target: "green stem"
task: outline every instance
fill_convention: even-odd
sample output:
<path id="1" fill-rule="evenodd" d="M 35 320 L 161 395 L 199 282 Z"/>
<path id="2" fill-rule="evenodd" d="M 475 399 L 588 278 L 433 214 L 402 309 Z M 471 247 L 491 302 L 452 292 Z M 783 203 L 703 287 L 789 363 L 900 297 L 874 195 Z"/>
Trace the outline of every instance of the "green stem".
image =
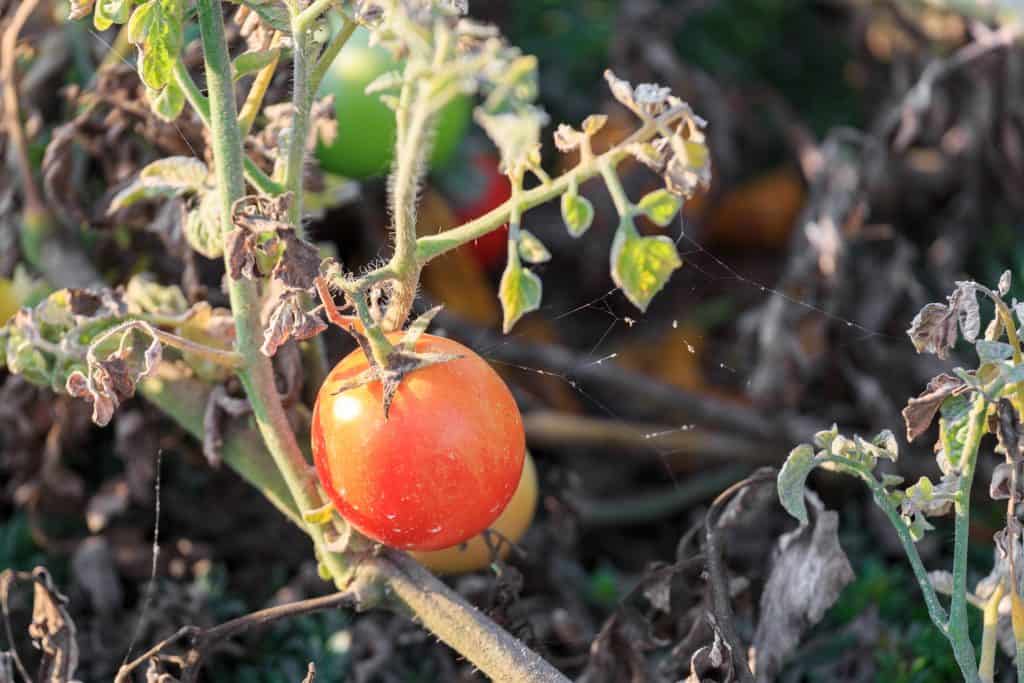
<path id="1" fill-rule="evenodd" d="M 600 172 L 615 206 L 617 212 L 621 218 L 626 218 L 635 214 L 636 210 L 634 205 L 629 199 L 615 171 L 615 167 L 608 158 L 601 158 L 599 162 Z"/>
<path id="2" fill-rule="evenodd" d="M 298 34 L 307 31 L 317 19 L 318 19 L 338 0 L 316 0 L 299 13 L 292 22 L 293 34 Z"/>
<path id="3" fill-rule="evenodd" d="M 236 345 L 246 364 L 240 376 L 266 447 L 278 468 L 297 507 L 301 510 L 315 509 L 323 505 L 308 464 L 296 440 L 278 394 L 271 361 L 260 352 L 261 323 L 259 315 L 260 299 L 257 284 L 247 279 L 235 280 L 229 278 L 229 294 L 236 323 Z M 244 193 L 242 169 L 242 141 L 235 108 L 234 88 L 220 2 L 216 0 L 197 0 L 198 14 L 205 59 L 215 171 L 220 195 L 222 232 L 226 235 L 232 228 L 232 206 Z M 340 587 L 348 575 L 348 567 L 341 557 L 324 549 L 319 554 Z M 319 549 L 325 545 L 324 532 L 320 525 L 310 524 L 305 527 Z"/>
<path id="4" fill-rule="evenodd" d="M 953 591 L 951 600 L 949 633 L 955 657 L 967 682 L 974 683 L 978 680 L 974 649 L 970 637 L 967 616 L 967 557 L 969 541 L 970 505 L 971 491 L 981 439 L 984 434 L 988 403 L 984 396 L 978 395 L 968 418 L 968 430 L 961 456 L 962 469 L 955 515 L 955 529 L 953 583 Z"/>
<path id="5" fill-rule="evenodd" d="M 293 193 L 288 218 L 299 236 L 304 236 L 301 221 L 303 201 L 303 178 L 310 113 L 313 96 L 310 87 L 310 71 L 309 60 L 312 49 L 309 31 L 293 28 L 293 111 L 287 151 L 284 182 L 285 191 Z"/>
<path id="6" fill-rule="evenodd" d="M 390 269 L 398 276 L 392 283 L 391 298 L 383 324 L 385 331 L 399 330 L 411 310 L 421 269 L 417 259 L 416 209 L 417 191 L 429 152 L 428 136 L 437 120 L 432 114 L 429 83 L 412 82 L 407 78 L 402 90 L 396 115 L 397 135 L 394 171 L 391 178 L 390 207 L 394 224 L 395 251 L 389 263 Z"/>
<path id="7" fill-rule="evenodd" d="M 339 32 L 327 45 L 317 62 L 310 77 L 310 88 L 312 92 L 317 93 L 324 77 L 338 54 L 359 25 L 345 17 L 343 26 Z"/>
<path id="8" fill-rule="evenodd" d="M 416 254 L 418 262 L 422 265 L 443 254 L 482 237 L 508 222 L 513 207 L 517 205 L 524 211 L 545 203 L 569 190 L 571 186 L 580 184 L 598 174 L 604 159 L 613 166 L 628 154 L 622 144 L 601 155 L 579 165 L 548 183 L 523 192 L 516 200 L 510 199 L 500 206 L 474 220 L 452 229 L 433 235 L 422 237 L 417 240 Z M 650 130 L 643 136 L 634 136 L 629 140 L 640 139 L 648 139 Z"/>
<path id="9" fill-rule="evenodd" d="M 183 92 L 187 100 L 207 127 L 212 129 L 210 106 L 210 101 L 202 94 L 184 63 L 180 59 L 175 62 L 174 73 L 176 83 Z M 282 186 L 274 181 L 250 159 L 243 154 L 242 162 L 246 179 L 260 192 L 271 196 L 280 194 L 285 190 Z"/>
<path id="10" fill-rule="evenodd" d="M 883 511 L 896 531 L 923 595 L 929 615 L 934 625 L 949 639 L 949 630 L 948 617 L 940 602 L 919 554 L 915 543 L 906 524 L 893 504 L 881 484 L 869 473 L 861 475 L 872 490 L 874 501 Z"/>

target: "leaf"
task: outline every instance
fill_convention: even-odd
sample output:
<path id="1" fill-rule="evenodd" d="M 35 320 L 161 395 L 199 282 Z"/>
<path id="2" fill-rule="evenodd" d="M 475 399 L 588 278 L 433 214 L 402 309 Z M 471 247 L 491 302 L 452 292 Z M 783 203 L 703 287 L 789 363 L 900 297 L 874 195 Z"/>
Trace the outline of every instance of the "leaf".
<path id="1" fill-rule="evenodd" d="M 107 210 L 108 215 L 133 205 L 140 201 L 173 197 L 178 193 L 175 189 L 163 186 L 148 186 L 140 180 L 136 180 L 123 189 L 114 196 Z"/>
<path id="2" fill-rule="evenodd" d="M 669 225 L 681 207 L 682 199 L 663 188 L 649 193 L 642 198 L 637 205 L 652 222 L 661 227 Z"/>
<path id="3" fill-rule="evenodd" d="M 519 254 L 523 261 L 533 264 L 545 263 L 551 259 L 551 253 L 539 239 L 529 231 L 521 230 L 519 236 L 518 248 Z"/>
<path id="4" fill-rule="evenodd" d="M 168 83 L 163 89 L 158 91 L 147 87 L 146 94 L 151 110 L 162 120 L 166 122 L 174 121 L 183 111 L 185 102 L 184 92 L 173 81 Z"/>
<path id="5" fill-rule="evenodd" d="M 567 193 L 562 195 L 561 202 L 561 208 L 562 218 L 571 237 L 576 238 L 581 236 L 591 227 L 594 216 L 593 204 L 586 198 L 574 193 Z"/>
<path id="6" fill-rule="evenodd" d="M 94 11 L 93 22 L 96 29 L 100 31 L 104 31 L 114 24 L 123 24 L 128 21 L 131 10 L 131 0 L 98 0 L 95 5 Z"/>
<path id="7" fill-rule="evenodd" d="M 139 174 L 140 179 L 148 186 L 157 186 L 171 188 L 182 191 L 200 191 L 204 185 L 209 175 L 208 169 L 205 163 L 193 157 L 179 156 L 173 156 L 157 160 L 144 167 Z"/>
<path id="8" fill-rule="evenodd" d="M 788 513 L 802 524 L 808 524 L 808 518 L 805 501 L 806 479 L 817 464 L 813 448 L 808 444 L 801 444 L 791 451 L 779 473 L 777 480 L 779 500 Z"/>
<path id="9" fill-rule="evenodd" d="M 752 650 L 756 653 L 756 669 L 758 682 L 776 680 L 785 660 L 797 647 L 805 631 L 821 620 L 830 607 L 835 604 L 844 588 L 854 580 L 855 576 L 848 558 L 840 545 L 838 535 L 838 513 L 825 509 L 819 498 L 811 493 L 808 497 L 815 512 L 813 525 L 801 527 L 780 537 L 773 553 L 770 572 L 761 596 L 758 627 L 755 633 Z"/>
<path id="10" fill-rule="evenodd" d="M 172 80 L 174 64 L 178 58 L 184 41 L 183 30 L 184 8 L 181 0 L 149 0 L 135 9 L 127 28 L 129 42 L 140 50 L 139 65 L 140 76 L 147 87 L 160 90 Z"/>
<path id="11" fill-rule="evenodd" d="M 237 80 L 245 76 L 259 71 L 276 60 L 280 53 L 279 47 L 266 50 L 248 51 L 237 56 L 232 63 L 233 78 Z"/>
<path id="12" fill-rule="evenodd" d="M 542 295 L 542 284 L 538 276 L 528 269 L 524 269 L 520 264 L 518 258 L 511 256 L 509 260 L 500 282 L 499 297 L 504 310 L 503 332 L 508 333 L 522 316 L 539 308 Z"/>
<path id="13" fill-rule="evenodd" d="M 191 247 L 204 256 L 213 259 L 220 258 L 223 254 L 223 240 L 221 232 L 217 192 L 204 192 L 197 206 L 187 213 L 184 228 L 185 237 Z"/>
<path id="14" fill-rule="evenodd" d="M 915 398 L 911 398 L 902 412 L 906 428 L 907 441 L 912 441 L 928 430 L 935 416 L 945 400 L 966 386 L 962 380 L 947 374 L 940 374 L 929 381 L 925 390 Z"/>
<path id="15" fill-rule="evenodd" d="M 291 24 L 289 14 L 286 6 L 278 0 L 241 0 L 240 4 L 244 5 L 253 11 L 270 27 L 287 35 L 291 35 Z M 232 2 L 237 2 L 240 0 L 232 0 Z"/>
<path id="16" fill-rule="evenodd" d="M 475 111 L 474 116 L 476 121 L 484 130 L 500 151 L 502 172 L 508 173 L 519 167 L 529 163 L 530 158 L 535 154 L 540 144 L 540 131 L 548 121 L 548 116 L 543 110 L 532 105 L 524 105 L 515 110 L 492 114 L 479 107 Z"/>
<path id="17" fill-rule="evenodd" d="M 1013 347 L 1007 343 L 982 339 L 977 341 L 975 345 L 976 351 L 978 355 L 980 363 L 1005 361 L 1010 359 L 1013 354 Z"/>
<path id="18" fill-rule="evenodd" d="M 1002 273 L 998 282 L 997 289 L 998 292 L 1001 297 L 1005 297 L 1009 293 L 1012 282 L 1012 275 L 1010 270 L 1007 270 Z"/>
<path id="19" fill-rule="evenodd" d="M 628 299 L 641 311 L 645 311 L 653 298 L 665 285 L 673 272 L 683 264 L 671 239 L 664 236 L 642 237 L 629 218 L 625 218 L 620 225 L 615 237 L 611 252 L 611 274 L 616 285 L 621 288 Z"/>

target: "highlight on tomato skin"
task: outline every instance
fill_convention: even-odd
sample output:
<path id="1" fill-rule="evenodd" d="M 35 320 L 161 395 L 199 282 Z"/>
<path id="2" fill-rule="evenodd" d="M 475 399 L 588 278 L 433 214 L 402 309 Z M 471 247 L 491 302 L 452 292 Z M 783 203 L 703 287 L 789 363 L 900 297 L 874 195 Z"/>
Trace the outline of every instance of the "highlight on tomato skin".
<path id="1" fill-rule="evenodd" d="M 525 534 L 531 524 L 535 514 L 538 500 L 538 477 L 533 459 L 527 451 L 520 482 L 513 497 L 499 517 L 489 528 L 499 536 L 493 537 L 492 544 L 497 546 L 497 556 L 503 560 L 509 555 L 511 543 L 517 543 Z M 457 574 L 471 572 L 488 566 L 492 560 L 492 549 L 482 533 L 463 543 L 440 550 L 419 552 L 415 551 L 409 553 L 428 569 L 439 574 Z"/>
<path id="2" fill-rule="evenodd" d="M 525 455 L 525 439 L 521 415 L 508 387 L 484 359 L 465 346 L 445 338 L 424 334 L 416 344 L 416 351 L 456 354 L 461 358 L 415 371 L 403 378 L 385 421 L 379 381 L 338 393 L 339 384 L 360 374 L 368 366 L 364 354 L 358 349 L 338 363 L 321 386 L 314 410 L 311 434 L 314 458 L 320 482 L 340 514 L 370 539 L 404 550 L 435 550 L 459 544 L 489 528 L 505 508 L 515 492 L 521 476 Z M 401 336 L 396 333 L 390 337 L 396 343 Z"/>

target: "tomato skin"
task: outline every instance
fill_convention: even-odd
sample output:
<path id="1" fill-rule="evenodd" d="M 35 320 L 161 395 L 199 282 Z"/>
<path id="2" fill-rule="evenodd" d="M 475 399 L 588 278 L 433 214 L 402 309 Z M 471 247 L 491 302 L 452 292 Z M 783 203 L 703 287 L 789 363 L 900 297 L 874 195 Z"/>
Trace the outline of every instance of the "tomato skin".
<path id="1" fill-rule="evenodd" d="M 338 127 L 337 136 L 330 146 L 318 141 L 316 154 L 323 168 L 332 173 L 359 180 L 387 174 L 390 170 L 396 136 L 395 113 L 381 102 L 379 93 L 367 95 L 364 88 L 382 74 L 402 67 L 384 47 L 369 45 L 369 31 L 361 26 L 353 34 L 326 72 L 319 90 L 319 96 L 333 95 Z M 457 96 L 440 111 L 430 162 L 433 167 L 445 166 L 463 137 L 471 117 L 472 99 L 466 96 Z"/>
<path id="2" fill-rule="evenodd" d="M 511 500 L 520 479 L 525 453 L 525 437 L 520 413 L 508 387 L 480 355 L 454 341 L 424 333 L 415 350 L 460 354 L 462 358 L 421 369 L 407 375 L 400 385 L 385 422 L 379 381 L 337 394 L 339 384 L 360 374 L 368 365 L 360 349 L 338 362 L 320 389 L 313 414 L 312 447 L 319 480 L 338 511 L 363 534 L 389 546 L 411 550 L 434 550 L 459 544 L 488 528 Z"/>
<path id="3" fill-rule="evenodd" d="M 535 514 L 538 497 L 538 479 L 535 465 L 531 456 L 527 451 L 520 482 L 513 497 L 499 517 L 489 528 L 499 533 L 510 543 L 518 543 L 529 527 Z M 491 550 L 482 533 L 461 544 L 435 551 L 411 552 L 412 556 L 433 572 L 440 574 L 458 574 L 474 571 L 485 567 L 491 562 Z M 503 559 L 509 555 L 510 545 L 495 538 L 494 543 L 500 543 L 497 554 Z"/>

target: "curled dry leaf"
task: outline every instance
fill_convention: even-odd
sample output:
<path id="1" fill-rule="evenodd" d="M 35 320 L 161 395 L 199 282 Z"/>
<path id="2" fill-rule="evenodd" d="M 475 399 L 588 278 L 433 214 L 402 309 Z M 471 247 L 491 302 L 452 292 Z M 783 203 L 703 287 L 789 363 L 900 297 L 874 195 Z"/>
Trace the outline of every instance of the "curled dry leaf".
<path id="1" fill-rule="evenodd" d="M 957 341 L 957 325 L 966 341 L 974 342 L 980 332 L 980 317 L 975 282 L 957 282 L 955 291 L 948 298 L 947 304 L 931 303 L 924 306 L 914 318 L 907 332 L 918 353 L 926 352 L 934 354 L 944 360 Z"/>
<path id="2" fill-rule="evenodd" d="M 56 590 L 48 570 L 42 567 L 36 567 L 29 578 L 9 570 L 0 573 L 0 602 L 6 607 L 10 602 L 10 591 L 16 581 L 27 580 L 33 582 L 34 594 L 32 617 L 28 632 L 35 648 L 42 653 L 35 679 L 36 683 L 65 683 L 73 680 L 79 661 L 79 649 L 77 641 L 77 629 L 66 608 L 69 599 Z M 0 665 L 0 674 L 5 670 Z"/>
<path id="3" fill-rule="evenodd" d="M 811 521 L 780 537 L 773 554 L 772 568 L 761 597 L 759 622 L 753 643 L 756 653 L 756 675 L 758 681 L 774 681 L 785 660 L 795 649 L 806 629 L 817 623 L 838 598 L 841 592 L 854 578 L 852 567 L 838 541 L 838 513 L 826 510 L 817 495 L 807 491 L 806 497 L 814 514 Z"/>
<path id="4" fill-rule="evenodd" d="M 911 398 L 902 412 L 906 427 L 907 441 L 912 441 L 922 434 L 927 431 L 944 401 L 951 396 L 959 393 L 966 388 L 966 384 L 960 379 L 947 374 L 940 374 L 930 380 L 925 390 L 915 398 Z"/>
<path id="5" fill-rule="evenodd" d="M 311 338 L 327 329 L 327 324 L 315 313 L 304 310 L 300 290 L 282 290 L 276 302 L 273 306 L 264 333 L 264 342 L 260 348 L 261 352 L 271 358 L 288 339 L 303 340 Z"/>

